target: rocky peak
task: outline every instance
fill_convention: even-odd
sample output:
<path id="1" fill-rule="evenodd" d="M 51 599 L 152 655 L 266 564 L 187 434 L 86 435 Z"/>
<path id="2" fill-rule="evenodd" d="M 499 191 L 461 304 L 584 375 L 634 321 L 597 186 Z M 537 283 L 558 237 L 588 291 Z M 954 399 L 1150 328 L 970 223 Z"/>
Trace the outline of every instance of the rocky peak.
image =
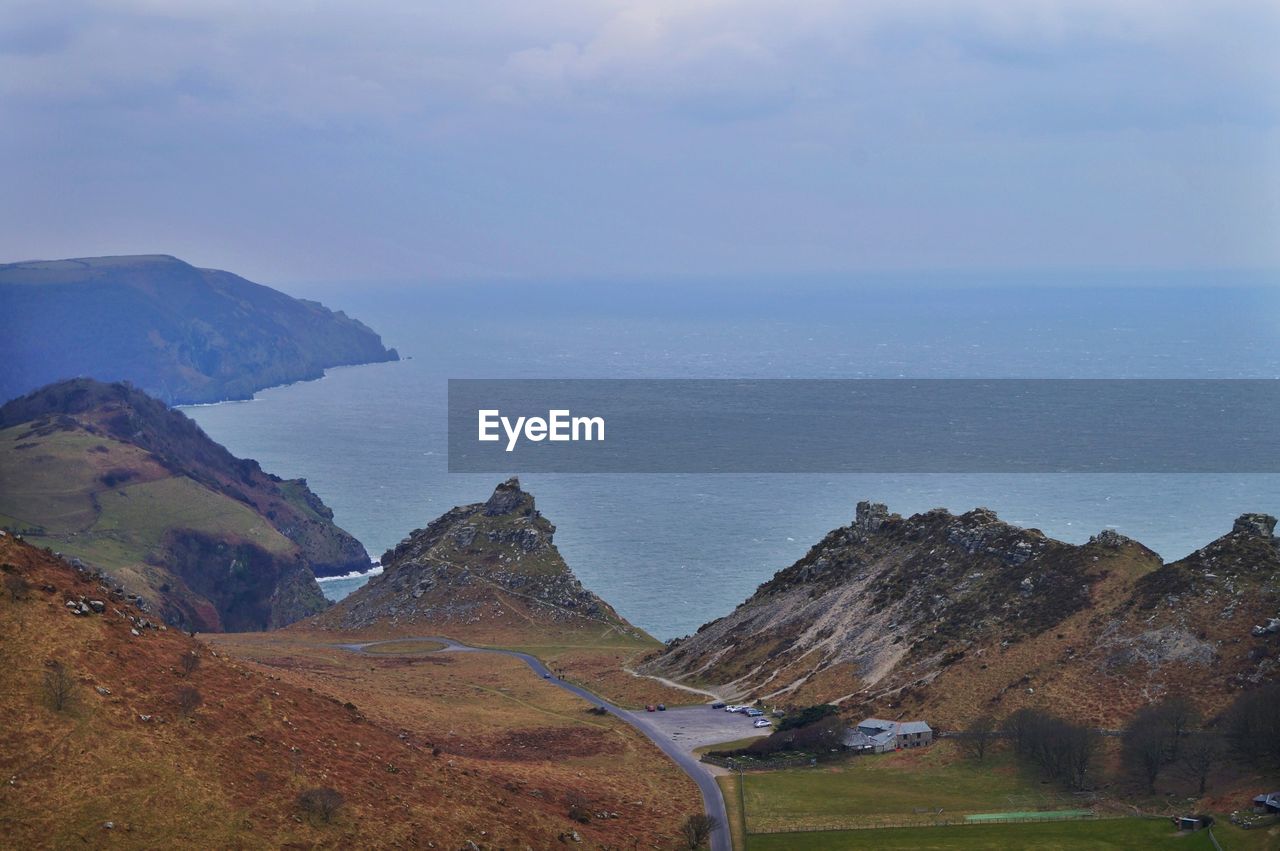
<path id="1" fill-rule="evenodd" d="M 1239 516 L 1234 522 L 1232 530 L 1233 534 L 1241 534 L 1269 539 L 1273 537 L 1277 522 L 1277 517 L 1261 513 L 1246 513 Z"/>
<path id="2" fill-rule="evenodd" d="M 484 506 L 484 515 L 489 517 L 514 514 L 530 515 L 535 512 L 533 496 L 522 490 L 518 477 L 512 477 L 496 487 L 493 493 Z"/>
<path id="3" fill-rule="evenodd" d="M 1117 549 L 1137 542 L 1132 539 L 1119 533 L 1113 529 L 1106 528 L 1090 538 L 1089 543 L 1111 549 Z"/>
<path id="4" fill-rule="evenodd" d="M 854 530 L 864 536 L 879 530 L 886 522 L 897 517 L 890 513 L 886 505 L 863 500 L 857 503 L 855 517 L 853 524 Z"/>

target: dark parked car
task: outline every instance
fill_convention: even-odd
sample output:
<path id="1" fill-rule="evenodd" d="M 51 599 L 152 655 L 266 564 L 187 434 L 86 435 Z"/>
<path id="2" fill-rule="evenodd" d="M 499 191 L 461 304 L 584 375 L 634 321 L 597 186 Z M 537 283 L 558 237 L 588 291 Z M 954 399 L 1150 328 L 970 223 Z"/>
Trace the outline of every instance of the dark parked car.
<path id="1" fill-rule="evenodd" d="M 711 708 L 716 709 L 722 709 L 726 707 L 726 703 L 723 701 L 716 701 L 711 704 Z"/>
<path id="2" fill-rule="evenodd" d="M 652 712 L 656 711 L 656 709 L 654 705 L 650 704 L 645 707 L 647 712 Z"/>
<path id="3" fill-rule="evenodd" d="M 660 711 L 666 711 L 666 707 L 664 703 L 659 703 L 657 706 L 657 710 Z"/>

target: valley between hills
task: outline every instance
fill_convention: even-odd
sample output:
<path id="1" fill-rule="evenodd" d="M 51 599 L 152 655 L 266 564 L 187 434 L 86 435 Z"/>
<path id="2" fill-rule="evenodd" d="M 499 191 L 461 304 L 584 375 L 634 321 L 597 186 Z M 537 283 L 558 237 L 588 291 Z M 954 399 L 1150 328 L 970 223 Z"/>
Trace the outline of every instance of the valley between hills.
<path id="1" fill-rule="evenodd" d="M 366 557 L 302 480 L 283 481 L 226 452 L 183 416 L 130 386 L 82 379 L 48 386 L 0 408 L 0 468 L 5 474 L 0 545 L 0 710 L 10 722 L 0 734 L 0 828 L 21 847 L 611 848 L 880 847 L 923 829 L 930 847 L 1184 847 L 1168 816 L 1213 813 L 1223 848 L 1274 848 L 1280 824 L 1238 816 L 1255 792 L 1277 784 L 1274 707 L 1280 661 L 1280 545 L 1273 516 L 1246 513 L 1194 554 L 1168 564 L 1141 544 L 1108 531 L 1079 546 L 1008 524 L 983 508 L 957 516 L 941 509 L 904 518 L 871 501 L 729 614 L 664 645 L 580 583 L 554 544 L 555 527 L 515 478 L 427 523 L 381 556 L 383 572 L 336 605 L 319 595 L 316 574 Z M 842 743 L 865 718 L 929 722 L 931 746 L 859 756 Z M 1070 772 L 1012 739 L 1015 720 L 1080 737 L 1084 762 Z M 1137 746 L 1176 707 L 1184 720 L 1144 775 Z M 1006 834 L 955 826 L 953 818 L 1026 809 Z M 1208 754 L 1199 791 L 1170 748 L 1199 749 Z M 769 723 L 707 706 L 730 699 Z"/>

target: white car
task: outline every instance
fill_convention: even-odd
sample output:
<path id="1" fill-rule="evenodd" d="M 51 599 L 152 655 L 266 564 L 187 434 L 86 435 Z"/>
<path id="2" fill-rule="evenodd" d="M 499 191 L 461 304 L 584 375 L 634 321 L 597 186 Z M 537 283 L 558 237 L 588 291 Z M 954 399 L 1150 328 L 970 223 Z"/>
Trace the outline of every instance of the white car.
<path id="1" fill-rule="evenodd" d="M 754 722 L 753 727 L 760 728 L 772 726 L 772 722 L 766 718 L 757 718 Z"/>
<path id="2" fill-rule="evenodd" d="M 745 708 L 744 710 L 746 714 L 750 717 L 760 717 L 764 715 L 764 713 L 762 710 L 755 708 Z"/>
<path id="3" fill-rule="evenodd" d="M 739 713 L 744 711 L 746 707 L 739 705 L 730 705 L 725 707 L 725 711 L 731 713 Z"/>

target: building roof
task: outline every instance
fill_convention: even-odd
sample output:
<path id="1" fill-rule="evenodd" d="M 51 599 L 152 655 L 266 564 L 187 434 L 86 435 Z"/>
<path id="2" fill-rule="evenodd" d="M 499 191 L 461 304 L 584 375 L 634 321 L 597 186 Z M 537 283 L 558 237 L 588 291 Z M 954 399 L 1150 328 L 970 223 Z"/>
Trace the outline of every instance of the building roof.
<path id="1" fill-rule="evenodd" d="M 899 726 L 898 730 L 899 734 L 908 734 L 932 732 L 930 727 L 925 721 L 910 721 L 908 722 L 902 722 Z"/>
<path id="2" fill-rule="evenodd" d="M 1254 803 L 1261 804 L 1267 804 L 1280 807 L 1280 791 L 1259 795 L 1253 799 Z"/>
<path id="3" fill-rule="evenodd" d="M 872 747 L 872 740 L 865 734 L 855 728 L 850 728 L 846 730 L 842 740 L 842 745 L 847 748 L 860 749 Z"/>
<path id="4" fill-rule="evenodd" d="M 895 729 L 898 726 L 897 722 L 874 718 L 867 718 L 857 725 L 860 730 L 876 730 L 887 731 Z"/>

